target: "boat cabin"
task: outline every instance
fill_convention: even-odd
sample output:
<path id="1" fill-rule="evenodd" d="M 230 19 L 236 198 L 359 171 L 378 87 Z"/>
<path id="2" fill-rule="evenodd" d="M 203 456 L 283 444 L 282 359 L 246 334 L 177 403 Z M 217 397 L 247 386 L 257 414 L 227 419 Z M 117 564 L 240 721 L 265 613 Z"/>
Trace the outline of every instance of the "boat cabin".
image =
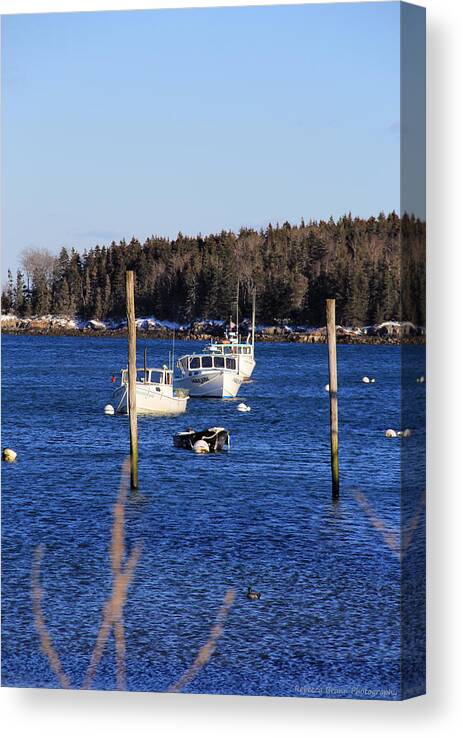
<path id="1" fill-rule="evenodd" d="M 144 384 L 169 385 L 173 385 L 173 372 L 165 368 L 160 369 L 156 368 L 137 368 L 136 377 L 137 383 Z M 123 369 L 121 375 L 121 385 L 128 383 L 128 369 Z"/>
<path id="2" fill-rule="evenodd" d="M 221 343 L 214 343 L 207 346 L 203 349 L 205 352 L 213 354 L 230 355 L 246 355 L 253 356 L 253 348 L 251 344 L 242 344 L 235 343 L 223 342 Z"/>
<path id="3" fill-rule="evenodd" d="M 185 356 L 178 360 L 178 364 L 181 369 L 183 374 L 193 376 L 205 371 L 222 370 L 237 371 L 237 362 L 236 358 L 222 355 L 195 355 Z"/>

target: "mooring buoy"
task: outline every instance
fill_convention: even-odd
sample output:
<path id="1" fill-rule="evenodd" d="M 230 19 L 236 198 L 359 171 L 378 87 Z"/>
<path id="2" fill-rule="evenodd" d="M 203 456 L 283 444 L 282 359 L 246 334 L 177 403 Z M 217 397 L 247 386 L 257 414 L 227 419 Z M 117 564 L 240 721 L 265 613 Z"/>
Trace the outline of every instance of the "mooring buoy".
<path id="1" fill-rule="evenodd" d="M 392 429 L 387 429 L 385 432 L 385 436 L 388 438 L 394 438 L 398 435 L 396 431 Z"/>
<path id="2" fill-rule="evenodd" d="M 114 415 L 115 413 L 114 407 L 110 404 L 106 404 L 104 408 L 104 413 L 107 415 Z"/>
<path id="3" fill-rule="evenodd" d="M 208 443 L 204 440 L 200 439 L 200 440 L 196 441 L 194 445 L 193 446 L 193 451 L 198 454 L 205 454 L 209 453 L 209 447 Z"/>
<path id="4" fill-rule="evenodd" d="M 13 463 L 15 461 L 17 457 L 17 453 L 13 450 L 9 448 L 4 448 L 2 452 L 2 460 L 9 463 Z"/>
<path id="5" fill-rule="evenodd" d="M 246 405 L 246 404 L 242 402 L 237 406 L 237 410 L 240 412 L 248 412 L 251 410 L 250 406 Z"/>

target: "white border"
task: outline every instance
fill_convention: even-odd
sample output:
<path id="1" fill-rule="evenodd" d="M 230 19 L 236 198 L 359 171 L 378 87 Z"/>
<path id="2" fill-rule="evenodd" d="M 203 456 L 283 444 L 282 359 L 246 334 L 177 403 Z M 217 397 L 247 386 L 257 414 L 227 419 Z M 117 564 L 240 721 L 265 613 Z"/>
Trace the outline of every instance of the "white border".
<path id="1" fill-rule="evenodd" d="M 23 735 L 67 738 L 169 736 L 175 731 L 178 735 L 222 738 L 265 734 L 269 738 L 280 735 L 350 738 L 414 735 L 424 738 L 454 733 L 461 724 L 461 677 L 458 655 L 463 653 L 462 642 L 461 550 L 463 485 L 460 467 L 463 450 L 460 425 L 462 417 L 461 388 L 463 374 L 462 337 L 459 330 L 462 316 L 463 240 L 461 219 L 462 201 L 460 174 L 463 170 L 462 140 L 463 123 L 461 91 L 463 4 L 460 0 L 425 0 L 428 11 L 428 263 L 428 434 L 429 448 L 428 503 L 429 535 L 429 665 L 428 696 L 402 703 L 390 703 L 310 699 L 214 697 L 205 696 L 66 692 L 60 691 L 1 689 L 0 704 L 4 733 L 12 738 Z M 181 7 L 287 4 L 272 2 L 210 2 L 203 0 L 176 2 L 97 0 L 2 0 L 1 13 Z"/>

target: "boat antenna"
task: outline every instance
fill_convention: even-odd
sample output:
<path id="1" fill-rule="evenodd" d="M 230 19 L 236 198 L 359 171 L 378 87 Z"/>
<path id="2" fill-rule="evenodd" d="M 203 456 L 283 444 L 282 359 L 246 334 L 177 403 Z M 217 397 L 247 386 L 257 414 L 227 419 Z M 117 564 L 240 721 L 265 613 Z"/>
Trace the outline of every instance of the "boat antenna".
<path id="1" fill-rule="evenodd" d="M 254 356 L 255 333 L 255 329 L 256 309 L 256 290 L 255 285 L 253 290 L 252 305 L 252 352 Z"/>
<path id="2" fill-rule="evenodd" d="M 236 305 L 236 333 L 237 341 L 239 344 L 239 301 L 240 281 L 238 276 L 237 284 Z"/>

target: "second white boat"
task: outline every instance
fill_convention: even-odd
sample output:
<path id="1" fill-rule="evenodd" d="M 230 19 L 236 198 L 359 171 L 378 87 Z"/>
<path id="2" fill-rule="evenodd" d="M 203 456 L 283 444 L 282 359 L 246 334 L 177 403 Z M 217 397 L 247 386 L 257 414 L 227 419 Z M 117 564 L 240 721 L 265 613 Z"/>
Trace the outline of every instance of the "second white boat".
<path id="1" fill-rule="evenodd" d="M 176 381 L 176 386 L 187 391 L 190 396 L 195 397 L 235 398 L 243 382 L 243 378 L 239 371 L 237 358 L 220 355 L 202 355 L 192 354 L 183 356 L 178 360 L 177 365 L 180 370 L 182 377 Z"/>
<path id="2" fill-rule="evenodd" d="M 136 394 L 137 413 L 144 413 L 156 415 L 173 415 L 185 412 L 189 394 L 183 390 L 174 389 L 173 382 L 173 372 L 165 367 L 161 369 L 155 368 L 137 369 Z M 117 413 L 128 414 L 128 372 L 125 368 L 121 373 L 121 380 L 120 384 L 113 393 L 113 402 Z"/>

